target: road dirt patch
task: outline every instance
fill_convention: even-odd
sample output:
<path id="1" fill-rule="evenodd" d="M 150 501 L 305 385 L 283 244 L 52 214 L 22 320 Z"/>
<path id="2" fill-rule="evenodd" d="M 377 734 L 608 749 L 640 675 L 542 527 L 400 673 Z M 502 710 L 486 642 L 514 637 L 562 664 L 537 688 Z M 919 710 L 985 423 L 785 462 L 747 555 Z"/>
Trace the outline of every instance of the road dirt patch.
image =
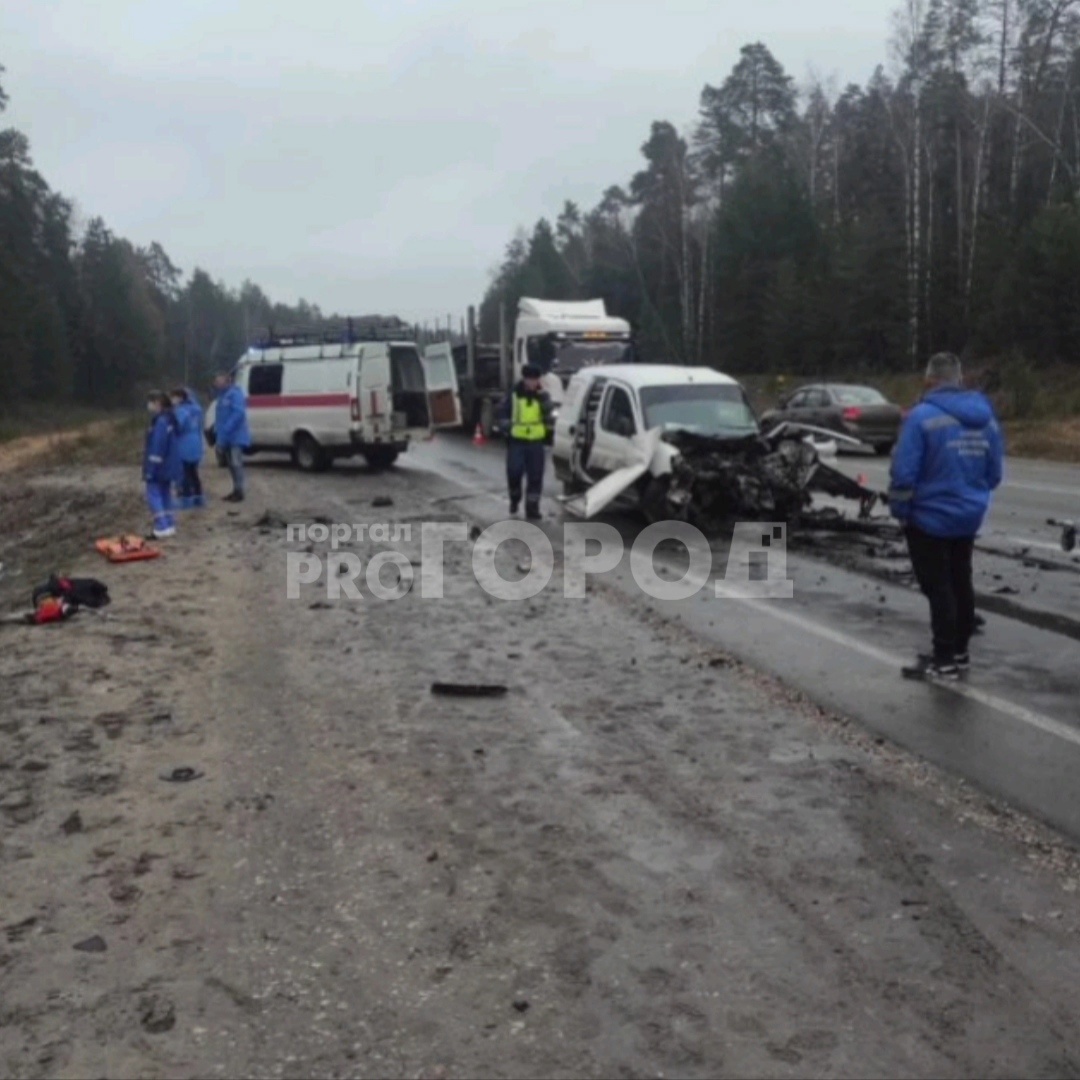
<path id="1" fill-rule="evenodd" d="M 344 468 L 319 478 L 252 467 L 249 502 L 186 516 L 161 561 L 117 567 L 88 561 L 114 597 L 107 617 L 5 635 L 0 671 L 6 695 L 0 738 L 0 1071 L 5 1076 L 357 1076 L 1076 1075 L 1080 1028 L 1072 1003 L 1080 962 L 1080 904 L 1074 862 L 1035 863 L 1025 841 L 958 819 L 955 805 L 931 799 L 871 746 L 838 737 L 805 702 L 597 589 L 571 602 L 557 585 L 520 605 L 495 601 L 476 585 L 467 546 L 448 544 L 445 601 L 424 600 L 417 585 L 393 602 L 330 596 L 325 579 L 286 599 L 286 551 L 329 554 L 327 543 L 286 540 L 283 521 L 415 524 L 407 542 L 352 541 L 348 550 L 363 561 L 392 548 L 420 566 L 419 525 L 442 491 L 400 471 L 378 476 Z M 499 697 L 433 696 L 433 682 L 506 686 Z M 521 557 L 507 546 L 498 565 L 509 578 Z M 200 772 L 187 783 L 162 780 L 177 767 Z"/>

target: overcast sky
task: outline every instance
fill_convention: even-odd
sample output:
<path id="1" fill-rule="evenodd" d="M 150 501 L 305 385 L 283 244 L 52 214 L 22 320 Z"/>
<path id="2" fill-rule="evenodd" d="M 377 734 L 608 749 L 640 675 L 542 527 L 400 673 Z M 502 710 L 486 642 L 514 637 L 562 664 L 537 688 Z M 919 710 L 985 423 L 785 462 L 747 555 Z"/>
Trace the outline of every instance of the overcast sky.
<path id="1" fill-rule="evenodd" d="M 28 133 L 38 166 L 52 185 L 75 199 L 83 216 L 102 215 L 113 230 L 141 244 L 158 239 L 186 274 L 198 264 L 233 286 L 250 277 L 277 299 L 307 298 L 327 311 L 397 313 L 414 320 L 459 313 L 478 300 L 514 229 L 556 214 L 567 197 L 589 208 L 610 183 L 625 183 L 639 166 L 639 150 L 653 119 L 668 119 L 684 130 L 693 123 L 702 84 L 722 82 L 746 42 L 762 39 L 800 83 L 812 68 L 841 82 L 864 82 L 886 58 L 890 0 L 325 0 L 0 0 L 0 61 L 11 102 L 5 120 Z"/>

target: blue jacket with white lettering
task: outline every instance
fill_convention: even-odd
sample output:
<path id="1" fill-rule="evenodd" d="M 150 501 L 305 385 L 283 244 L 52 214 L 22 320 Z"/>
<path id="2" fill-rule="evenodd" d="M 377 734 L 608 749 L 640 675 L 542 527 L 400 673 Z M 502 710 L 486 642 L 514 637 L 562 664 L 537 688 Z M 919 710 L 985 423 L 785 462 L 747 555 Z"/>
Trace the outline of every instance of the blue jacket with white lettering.
<path id="1" fill-rule="evenodd" d="M 165 410 L 152 416 L 144 441 L 143 475 L 145 482 L 160 485 L 165 485 L 178 481 L 182 473 L 179 451 L 179 443 L 176 420 L 171 410 Z"/>
<path id="2" fill-rule="evenodd" d="M 930 535 L 945 538 L 973 538 L 981 527 L 990 504 L 990 493 L 1002 483 L 1003 447 L 1001 432 L 990 402 L 981 393 L 954 387 L 941 387 L 927 394 L 906 418 L 892 461 L 889 501 L 893 517 Z"/>

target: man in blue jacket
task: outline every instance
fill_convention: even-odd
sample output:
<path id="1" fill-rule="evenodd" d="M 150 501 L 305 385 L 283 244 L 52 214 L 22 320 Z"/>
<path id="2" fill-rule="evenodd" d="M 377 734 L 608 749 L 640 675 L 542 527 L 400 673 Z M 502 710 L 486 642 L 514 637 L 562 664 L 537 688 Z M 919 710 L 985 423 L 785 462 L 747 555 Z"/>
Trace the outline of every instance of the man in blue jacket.
<path id="1" fill-rule="evenodd" d="M 247 404 L 243 390 L 236 385 L 231 374 L 221 373 L 216 377 L 215 385 L 219 393 L 216 403 L 214 423 L 216 447 L 225 454 L 233 484 L 233 491 L 225 497 L 225 501 L 236 502 L 243 501 L 245 494 L 243 455 L 251 444 L 247 418 Z"/>
<path id="2" fill-rule="evenodd" d="M 916 580 L 930 603 L 933 651 L 902 671 L 906 677 L 956 679 L 969 668 L 969 642 L 975 628 L 975 602 L 972 569 L 973 543 L 989 509 L 991 493 L 1002 481 L 1003 447 L 1000 429 L 990 402 L 980 393 L 963 389 L 960 360 L 945 352 L 931 358 L 926 373 L 927 393 L 906 419 L 893 457 L 889 498 L 891 512 L 904 526 Z"/>

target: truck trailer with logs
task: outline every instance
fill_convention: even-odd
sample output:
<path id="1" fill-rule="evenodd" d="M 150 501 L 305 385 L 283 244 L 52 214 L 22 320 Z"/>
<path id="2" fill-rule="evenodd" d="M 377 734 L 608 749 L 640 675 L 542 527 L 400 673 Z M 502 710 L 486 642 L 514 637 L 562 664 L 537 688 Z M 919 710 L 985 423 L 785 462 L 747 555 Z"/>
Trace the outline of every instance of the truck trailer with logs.
<path id="1" fill-rule="evenodd" d="M 585 366 L 633 362 L 634 356 L 630 324 L 626 320 L 609 315 L 603 300 L 559 301 L 522 298 L 519 302 L 511 336 L 505 310 L 500 311 L 500 341 L 494 342 L 479 341 L 474 307 L 469 309 L 464 343 L 443 342 L 429 347 L 426 355 L 441 351 L 452 357 L 460 392 L 464 428 L 472 432 L 478 425 L 486 434 L 491 432 L 498 403 L 520 377 L 522 367 L 530 363 L 541 369 L 543 386 L 556 404 L 562 402 L 569 379 Z"/>

